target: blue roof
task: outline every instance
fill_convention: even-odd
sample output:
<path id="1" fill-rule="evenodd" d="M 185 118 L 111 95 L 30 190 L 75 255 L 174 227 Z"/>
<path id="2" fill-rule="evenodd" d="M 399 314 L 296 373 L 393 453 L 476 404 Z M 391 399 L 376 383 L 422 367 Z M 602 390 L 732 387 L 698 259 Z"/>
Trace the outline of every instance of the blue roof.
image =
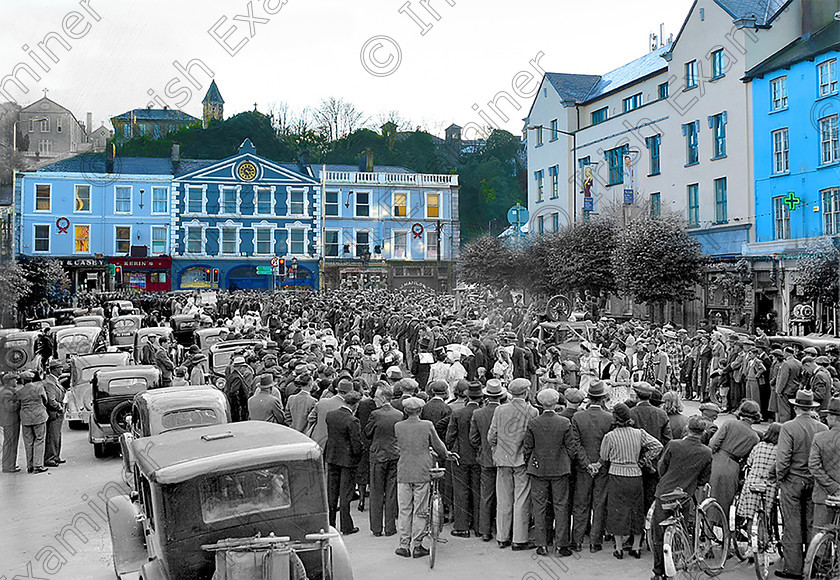
<path id="1" fill-rule="evenodd" d="M 114 161 L 114 173 L 137 175 L 172 175 L 172 165 L 169 158 L 127 157 L 118 157 Z M 64 172 L 71 173 L 106 174 L 105 154 L 95 154 L 87 153 L 62 160 L 38 169 L 38 172 Z"/>
<path id="2" fill-rule="evenodd" d="M 715 0 L 715 2 L 731 15 L 735 19 L 739 19 L 747 17 L 755 17 L 757 26 L 768 26 L 772 22 L 791 0 Z"/>
<path id="3" fill-rule="evenodd" d="M 176 109 L 160 109 L 144 108 L 142 109 L 134 109 L 113 117 L 112 120 L 129 121 L 133 120 L 136 121 L 170 121 L 199 122 L 199 119 L 181 111 Z"/>

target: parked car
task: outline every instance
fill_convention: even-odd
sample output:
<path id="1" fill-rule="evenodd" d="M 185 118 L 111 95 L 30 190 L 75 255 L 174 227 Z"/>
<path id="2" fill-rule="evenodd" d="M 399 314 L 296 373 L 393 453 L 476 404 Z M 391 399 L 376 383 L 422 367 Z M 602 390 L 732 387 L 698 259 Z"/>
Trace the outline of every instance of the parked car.
<path id="1" fill-rule="evenodd" d="M 279 578 L 319 580 L 352 580 L 353 575 L 348 553 L 340 535 L 329 524 L 324 467 L 319 446 L 306 436 L 290 428 L 259 420 L 181 430 L 132 441 L 135 464 L 136 495 L 110 496 L 107 508 L 114 564 L 118 578 L 185 580 L 217 578 Z"/>
<path id="2" fill-rule="evenodd" d="M 89 442 L 93 444 L 94 456 L 98 458 L 106 457 L 111 449 L 118 448 L 119 436 L 126 431 L 135 395 L 158 386 L 160 379 L 160 372 L 155 366 L 133 365 L 97 371 L 93 376 L 91 383 L 92 390 L 93 408 L 89 423 Z"/>
<path id="3" fill-rule="evenodd" d="M 134 347 L 135 336 L 142 326 L 142 317 L 138 315 L 123 315 L 111 318 L 109 322 L 109 326 L 112 345 L 122 350 L 133 351 Z"/>
<path id="4" fill-rule="evenodd" d="M 43 319 L 36 319 L 27 321 L 25 326 L 25 330 L 36 331 L 44 330 L 44 329 L 56 326 L 56 318 L 45 318 Z"/>
<path id="5" fill-rule="evenodd" d="M 84 327 L 97 327 L 101 328 L 105 326 L 105 317 L 98 315 L 85 315 L 74 318 L 74 325 Z"/>
<path id="6" fill-rule="evenodd" d="M 52 312 L 52 316 L 55 320 L 57 326 L 66 325 L 73 325 L 73 319 L 77 316 L 75 308 L 63 308 L 61 309 L 57 309 Z"/>
<path id="7" fill-rule="evenodd" d="M 38 331 L 15 331 L 6 333 L 0 337 L 0 371 L 38 371 L 41 367 L 41 358 L 36 349 L 38 340 L 42 333 Z"/>
<path id="8" fill-rule="evenodd" d="M 131 486 L 134 463 L 131 442 L 138 439 L 177 430 L 229 423 L 231 419 L 227 397 L 219 390 L 209 386 L 186 386 L 162 388 L 142 392 L 134 397 L 129 424 L 124 432 L 120 434 L 120 445 L 123 462 L 124 479 Z"/>
<path id="9" fill-rule="evenodd" d="M 193 343 L 195 331 L 204 328 L 210 328 L 214 325 L 212 318 L 204 314 L 188 315 L 179 314 L 171 317 L 171 326 L 173 330 L 176 341 L 181 345 L 187 347 L 191 346 Z"/>
<path id="10" fill-rule="evenodd" d="M 210 371 L 215 377 L 225 377 L 225 371 L 231 360 L 234 354 L 238 350 L 249 350 L 254 348 L 257 344 L 266 345 L 266 341 L 259 339 L 248 339 L 219 342 L 211 347 L 209 359 Z"/>
<path id="11" fill-rule="evenodd" d="M 581 352 L 581 344 L 585 342 L 593 342 L 595 325 L 592 321 L 551 321 L 541 322 L 533 331 L 532 336 L 543 342 L 548 346 L 554 345 L 558 347 L 566 358 L 579 356 Z"/>
<path id="12" fill-rule="evenodd" d="M 107 352 L 74 356 L 70 359 L 69 372 L 66 379 L 67 385 L 67 409 L 65 416 L 71 429 L 83 429 L 87 427 L 93 406 L 93 400 L 91 388 L 91 381 L 96 371 L 117 367 L 124 367 L 131 364 L 131 358 L 129 354 L 124 352 Z"/>
<path id="13" fill-rule="evenodd" d="M 772 348 L 783 348 L 786 346 L 792 346 L 796 348 L 800 351 L 810 347 L 816 348 L 819 353 L 823 354 L 827 347 L 831 346 L 840 349 L 840 338 L 832 335 L 814 333 L 804 336 L 798 336 L 778 335 L 769 337 L 770 343 Z"/>
<path id="14" fill-rule="evenodd" d="M 135 362 L 140 363 L 141 359 L 143 346 L 148 342 L 150 336 L 155 336 L 159 338 L 165 336 L 173 346 L 172 355 L 172 359 L 177 365 L 180 360 L 180 351 L 175 343 L 173 331 L 171 327 L 148 327 L 146 328 L 141 328 L 135 333 L 134 342 L 134 356 Z"/>
<path id="15" fill-rule="evenodd" d="M 225 327 L 213 327 L 211 328 L 203 328 L 195 331 L 194 336 L 194 344 L 198 346 L 201 351 L 209 356 L 210 350 L 213 345 L 223 342 L 224 338 L 229 335 L 230 331 Z"/>
<path id="16" fill-rule="evenodd" d="M 60 328 L 52 332 L 55 348 L 55 358 L 63 363 L 65 373 L 68 369 L 71 356 L 89 354 L 96 352 L 105 352 L 108 346 L 104 330 L 98 327 L 74 327 Z"/>
<path id="17" fill-rule="evenodd" d="M 112 316 L 115 308 L 117 309 L 117 316 L 121 316 L 134 314 L 136 311 L 134 304 L 128 300 L 111 300 L 105 302 L 104 309 L 108 316 Z"/>

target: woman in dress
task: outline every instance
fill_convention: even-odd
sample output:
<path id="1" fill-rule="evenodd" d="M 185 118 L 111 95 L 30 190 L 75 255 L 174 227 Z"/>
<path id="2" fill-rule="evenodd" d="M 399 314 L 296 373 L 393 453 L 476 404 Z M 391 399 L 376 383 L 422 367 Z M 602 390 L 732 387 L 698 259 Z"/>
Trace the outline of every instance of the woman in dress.
<path id="1" fill-rule="evenodd" d="M 496 350 L 496 361 L 492 370 L 494 378 L 500 379 L 505 387 L 513 380 L 513 367 L 509 353 L 505 348 L 500 346 Z"/>
<path id="2" fill-rule="evenodd" d="M 737 517 L 750 521 L 756 512 L 762 497 L 770 501 L 766 507 L 768 511 L 772 509 L 776 496 L 776 457 L 778 440 L 781 427 L 781 423 L 771 423 L 761 440 L 752 450 L 747 460 L 747 473 L 737 506 L 736 513 Z M 766 485 L 766 492 L 762 495 L 753 493 L 750 488 L 758 484 Z"/>
<path id="3" fill-rule="evenodd" d="M 710 440 L 709 446 L 713 453 L 712 468 L 710 481 L 712 494 L 723 509 L 725 514 L 729 514 L 732 503 L 738 491 L 738 487 L 741 463 L 745 461 L 754 447 L 759 441 L 759 436 L 750 425 L 761 420 L 760 407 L 753 401 L 747 400 L 742 402 L 736 414 L 739 420 L 725 422 Z"/>
<path id="4" fill-rule="evenodd" d="M 622 352 L 615 352 L 612 359 L 613 363 L 608 382 L 611 387 L 608 398 L 607 405 L 607 410 L 612 410 L 616 404 L 625 402 L 629 400 L 635 400 L 635 392 L 631 387 L 630 372 L 627 366 L 627 358 Z"/>
<path id="5" fill-rule="evenodd" d="M 688 418 L 682 414 L 683 406 L 678 391 L 668 391 L 663 396 L 663 403 L 662 407 L 668 416 L 669 421 L 672 434 L 672 439 L 682 439 L 687 433 Z"/>
<path id="6" fill-rule="evenodd" d="M 614 426 L 612 431 L 605 435 L 600 448 L 600 463 L 592 466 L 593 472 L 603 464 L 608 466 L 606 533 L 614 536 L 615 544 L 614 558 L 623 559 L 624 537 L 634 535 L 634 544 L 629 551 L 630 555 L 637 559 L 641 558 L 641 545 L 645 521 L 642 472 L 638 462 L 643 453 L 653 463 L 664 448 L 660 442 L 643 430 L 634 428 L 629 408 L 622 402 L 613 407 Z"/>

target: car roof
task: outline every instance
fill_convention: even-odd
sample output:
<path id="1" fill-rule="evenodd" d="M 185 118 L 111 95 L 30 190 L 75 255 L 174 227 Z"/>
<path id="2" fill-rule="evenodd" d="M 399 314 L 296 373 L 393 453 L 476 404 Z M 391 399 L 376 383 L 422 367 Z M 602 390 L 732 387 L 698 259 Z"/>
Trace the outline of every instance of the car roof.
<path id="1" fill-rule="evenodd" d="M 121 361 L 127 361 L 131 359 L 130 354 L 123 352 L 103 352 L 101 353 L 94 353 L 77 355 L 70 359 L 70 364 L 76 366 L 88 367 L 105 365 L 108 366 L 113 366 Z"/>
<path id="2" fill-rule="evenodd" d="M 102 332 L 102 328 L 98 327 L 72 326 L 71 327 L 63 328 L 59 329 L 55 334 L 56 338 L 60 338 L 68 335 L 75 334 L 85 334 L 93 336 Z"/>
<path id="3" fill-rule="evenodd" d="M 223 331 L 229 333 L 230 331 L 225 327 L 212 327 L 210 328 L 204 328 L 198 329 L 194 332 L 201 336 L 213 334 L 221 334 Z"/>
<path id="4" fill-rule="evenodd" d="M 310 438 L 291 428 L 263 421 L 247 421 L 170 432 L 159 435 L 137 439 L 132 444 L 138 467 L 150 480 L 160 484 L 172 484 L 184 482 L 199 476 L 246 468 L 253 465 L 285 461 L 320 460 L 320 447 Z"/>
<path id="5" fill-rule="evenodd" d="M 260 344 L 265 345 L 267 341 L 260 339 L 243 339 L 241 340 L 229 340 L 212 345 L 211 348 L 214 352 L 222 350 L 228 350 L 240 347 L 251 347 Z"/>
<path id="6" fill-rule="evenodd" d="M 226 401 L 226 395 L 213 386 L 184 386 L 160 388 L 140 393 L 135 396 L 135 403 L 152 411 L 161 412 L 175 409 L 196 408 L 208 405 L 212 406 Z"/>
<path id="7" fill-rule="evenodd" d="M 172 334 L 172 328 L 167 326 L 159 327 L 148 327 L 142 328 L 138 330 L 138 334 L 144 335 L 149 334 Z"/>
<path id="8" fill-rule="evenodd" d="M 97 379 L 100 383 L 119 378 L 141 376 L 148 378 L 157 378 L 159 371 L 156 366 L 148 365 L 127 365 L 125 366 L 104 368 L 96 373 Z"/>

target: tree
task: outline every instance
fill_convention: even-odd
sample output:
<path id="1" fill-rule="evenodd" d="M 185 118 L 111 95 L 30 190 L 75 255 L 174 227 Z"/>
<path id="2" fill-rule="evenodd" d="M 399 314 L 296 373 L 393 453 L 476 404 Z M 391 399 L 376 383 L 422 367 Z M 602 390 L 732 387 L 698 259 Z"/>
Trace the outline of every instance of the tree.
<path id="1" fill-rule="evenodd" d="M 20 312 L 29 315 L 38 304 L 45 300 L 52 305 L 61 304 L 65 302 L 71 297 L 65 288 L 69 288 L 69 276 L 59 261 L 40 258 L 22 260 L 17 267 L 25 283 L 21 284 L 23 290 L 16 300 Z"/>
<path id="2" fill-rule="evenodd" d="M 13 263 L 7 263 L 0 271 L 0 322 L 5 327 L 15 326 L 16 309 L 20 300 L 31 291 L 31 284 L 26 277 L 23 269 L 20 265 Z"/>
<path id="3" fill-rule="evenodd" d="M 619 234 L 613 260 L 618 287 L 639 302 L 662 303 L 687 297 L 696 284 L 700 282 L 705 259 L 701 252 L 699 243 L 684 231 L 682 221 L 672 217 L 665 216 L 655 219 L 645 217 L 634 220 Z"/>
<path id="4" fill-rule="evenodd" d="M 508 247 L 502 240 L 494 236 L 486 235 L 476 239 L 469 243 L 462 249 L 458 264 L 459 279 L 466 283 L 484 285 L 499 289 L 507 287 L 519 287 L 528 282 L 515 275 L 517 269 L 517 264 L 522 264 L 521 258 L 516 251 Z"/>
<path id="5" fill-rule="evenodd" d="M 838 304 L 838 261 L 840 254 L 830 243 L 819 244 L 801 257 L 799 261 L 799 270 L 795 278 L 795 283 L 800 286 L 802 294 L 810 300 L 820 301 L 824 306 L 832 306 Z"/>
<path id="6" fill-rule="evenodd" d="M 368 119 L 364 118 L 364 113 L 356 109 L 355 105 L 341 98 L 331 97 L 322 100 L 321 105 L 314 112 L 314 116 L 319 125 L 319 128 L 329 141 L 335 141 L 350 134 L 367 123 Z"/>

